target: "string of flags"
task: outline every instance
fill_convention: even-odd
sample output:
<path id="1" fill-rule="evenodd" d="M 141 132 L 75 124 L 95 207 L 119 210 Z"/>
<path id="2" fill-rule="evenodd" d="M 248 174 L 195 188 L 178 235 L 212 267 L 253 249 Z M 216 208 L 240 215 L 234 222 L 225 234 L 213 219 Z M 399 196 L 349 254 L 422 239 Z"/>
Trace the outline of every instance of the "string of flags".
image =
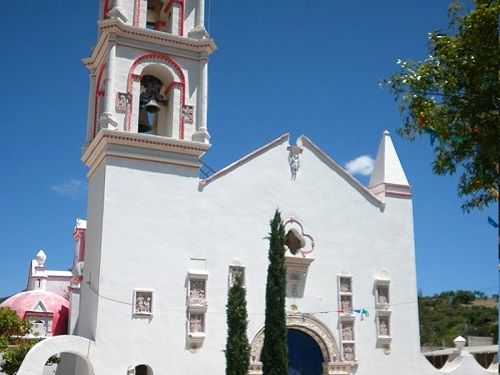
<path id="1" fill-rule="evenodd" d="M 322 314 L 327 314 L 333 312 L 342 313 L 346 313 L 353 312 L 359 314 L 360 314 L 360 320 L 365 320 L 363 319 L 369 317 L 369 312 L 367 308 L 360 308 L 362 309 L 357 309 L 347 310 L 343 309 L 332 311 L 321 311 L 317 313 Z"/>

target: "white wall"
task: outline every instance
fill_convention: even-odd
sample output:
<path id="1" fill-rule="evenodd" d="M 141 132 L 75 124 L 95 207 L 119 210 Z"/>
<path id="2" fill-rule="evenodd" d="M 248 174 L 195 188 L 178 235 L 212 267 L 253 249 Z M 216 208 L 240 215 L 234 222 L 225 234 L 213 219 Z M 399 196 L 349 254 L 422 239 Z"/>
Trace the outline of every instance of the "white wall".
<path id="1" fill-rule="evenodd" d="M 114 158 L 107 158 L 106 176 L 103 165 L 91 179 L 86 263 L 85 280 L 92 270 L 94 283 L 98 281 L 101 298 L 97 307 L 95 337 L 98 350 L 93 360 L 96 373 L 126 373 L 127 367 L 143 363 L 151 366 L 156 373 L 183 373 L 198 374 L 224 372 L 225 318 L 228 267 L 236 257 L 247 267 L 247 281 L 250 341 L 263 324 L 265 282 L 266 278 L 269 222 L 278 206 L 284 219 L 293 216 L 303 224 L 305 232 L 314 237 L 316 244 L 303 298 L 294 302 L 302 313 L 338 309 L 337 275 L 344 271 L 353 275 L 355 307 L 374 307 L 373 279 L 384 270 L 391 277 L 391 331 L 393 338 L 391 355 L 386 355 L 376 344 L 375 314 L 370 310 L 371 316 L 363 321 L 356 320 L 357 374 L 400 374 L 403 368 L 405 374 L 425 374 L 432 369 L 419 354 L 418 326 L 411 200 L 388 198 L 385 210 L 381 209 L 306 148 L 301 156 L 301 167 L 296 180 L 291 180 L 286 144 L 281 144 L 199 190 L 196 170 L 169 165 Z M 194 354 L 186 350 L 186 277 L 191 257 L 207 258 L 207 285 L 208 309 L 206 317 L 206 338 L 202 348 Z M 132 317 L 133 288 L 154 289 L 154 310 L 152 319 Z M 96 305 L 96 299 L 85 286 L 82 290 L 82 306 L 91 306 L 81 310 L 80 319 L 87 319 L 85 334 L 92 334 L 93 318 L 84 318 Z M 331 329 L 339 345 L 337 313 L 315 315 Z M 101 247 L 99 237 L 101 223 L 103 228 Z M 102 223 L 97 213 L 103 213 Z M 105 201 L 100 200 L 105 190 Z"/>

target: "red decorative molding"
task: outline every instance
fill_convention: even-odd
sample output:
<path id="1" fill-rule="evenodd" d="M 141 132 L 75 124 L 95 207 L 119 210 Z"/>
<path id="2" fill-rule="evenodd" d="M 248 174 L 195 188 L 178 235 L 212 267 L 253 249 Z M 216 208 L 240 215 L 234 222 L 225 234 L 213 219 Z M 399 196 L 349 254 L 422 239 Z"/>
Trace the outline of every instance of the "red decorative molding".
<path id="1" fill-rule="evenodd" d="M 183 37 L 184 33 L 184 0 L 170 0 L 167 4 L 164 9 L 164 12 L 167 13 L 173 8 L 174 4 L 178 6 L 179 8 L 178 30 L 178 34 Z"/>
<path id="2" fill-rule="evenodd" d="M 310 242 L 310 248 L 306 249 L 301 248 L 297 251 L 301 253 L 301 254 L 303 258 L 305 258 L 307 253 L 308 254 L 314 251 L 315 243 L 313 237 L 308 234 L 307 235 L 304 231 L 303 226 L 298 220 L 293 217 L 291 217 L 284 221 L 283 225 L 286 231 L 286 227 L 288 224 L 295 223 L 300 227 L 301 233 L 302 236 L 308 238 Z"/>
<path id="3" fill-rule="evenodd" d="M 149 61 L 155 62 L 156 61 L 165 64 L 175 71 L 180 81 L 174 81 L 166 88 L 170 90 L 173 84 L 181 90 L 180 97 L 181 104 L 179 110 L 179 139 L 184 139 L 184 129 L 185 123 L 184 118 L 182 115 L 182 108 L 185 103 L 185 77 L 181 68 L 170 56 L 159 53 L 147 53 L 140 56 L 133 61 L 129 73 L 127 87 L 127 92 L 132 95 L 133 82 L 138 80 L 136 79 L 142 75 L 135 73 L 135 70 L 139 64 Z M 130 109 L 126 112 L 125 127 L 125 131 L 130 131 L 131 125 L 132 110 Z"/>
<path id="4" fill-rule="evenodd" d="M 133 26 L 138 27 L 140 22 L 140 18 L 141 10 L 140 4 L 141 0 L 136 0 L 135 3 L 134 15 Z"/>
<path id="5" fill-rule="evenodd" d="M 74 237 L 76 244 L 77 242 L 78 250 L 78 261 L 83 261 L 85 257 L 85 234 L 86 230 L 82 228 L 76 228 L 74 231 Z"/>
<path id="6" fill-rule="evenodd" d="M 96 136 L 98 129 L 97 131 L 98 125 L 98 116 L 99 104 L 101 99 L 100 98 L 104 96 L 104 91 L 101 90 L 101 85 L 103 74 L 105 70 L 105 64 L 103 64 L 99 69 L 95 85 L 94 102 L 94 113 L 93 126 L 92 139 Z"/>
<path id="7" fill-rule="evenodd" d="M 103 13 L 102 18 L 104 19 L 108 18 L 109 6 L 109 0 L 104 0 L 103 9 Z"/>
<path id="8" fill-rule="evenodd" d="M 166 26 L 166 22 L 162 21 L 159 21 L 155 23 L 153 27 L 154 30 L 160 30 L 160 28 Z"/>
<path id="9" fill-rule="evenodd" d="M 126 141 L 132 141 L 136 143 L 141 143 L 153 145 L 163 146 L 167 146 L 172 148 L 202 152 L 206 151 L 206 148 L 203 147 L 189 146 L 183 143 L 182 144 L 172 143 L 166 143 L 162 141 L 158 141 L 154 140 L 147 136 L 143 139 L 139 138 L 122 135 L 108 134 L 104 134 L 103 138 L 113 139 L 117 140 Z"/>

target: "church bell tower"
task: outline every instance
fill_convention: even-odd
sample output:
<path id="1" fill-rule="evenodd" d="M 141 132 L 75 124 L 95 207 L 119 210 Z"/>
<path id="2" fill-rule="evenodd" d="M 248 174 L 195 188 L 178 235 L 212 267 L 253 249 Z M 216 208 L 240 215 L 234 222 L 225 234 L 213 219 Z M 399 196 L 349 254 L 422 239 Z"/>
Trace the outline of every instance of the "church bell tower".
<path id="1" fill-rule="evenodd" d="M 210 138 L 207 127 L 207 58 L 217 48 L 204 27 L 204 0 L 100 0 L 98 41 L 90 57 L 83 61 L 91 73 L 86 141 L 84 147 L 88 147 L 101 131 L 111 130 L 125 133 L 132 136 L 136 134 L 152 135 L 175 140 L 208 144 Z"/>
<path id="2" fill-rule="evenodd" d="M 177 265 L 165 261 L 179 248 L 174 238 L 190 238 L 196 229 L 180 223 L 179 216 L 196 207 L 193 202 L 199 194 L 198 189 L 200 158 L 210 146 L 207 124 L 207 80 L 208 56 L 217 48 L 204 27 L 204 0 L 100 0 L 97 44 L 84 63 L 90 71 L 90 87 L 86 138 L 83 148 L 82 160 L 88 167 L 88 199 L 85 265 L 81 285 L 81 302 L 75 334 L 93 340 L 104 349 L 93 357 L 95 373 L 116 373 L 105 354 L 113 350 L 109 338 L 121 343 L 118 362 L 140 364 L 144 359 L 143 347 L 137 347 L 137 337 L 150 337 L 152 348 L 163 348 L 170 334 L 163 329 L 167 319 L 158 316 L 158 311 L 167 312 L 177 298 L 184 304 L 185 296 L 172 295 L 176 289 L 167 287 L 181 278 L 173 278 Z M 156 361 L 163 356 L 155 350 L 148 350 L 147 356 Z M 171 327 L 184 327 L 185 317 L 181 315 Z"/>

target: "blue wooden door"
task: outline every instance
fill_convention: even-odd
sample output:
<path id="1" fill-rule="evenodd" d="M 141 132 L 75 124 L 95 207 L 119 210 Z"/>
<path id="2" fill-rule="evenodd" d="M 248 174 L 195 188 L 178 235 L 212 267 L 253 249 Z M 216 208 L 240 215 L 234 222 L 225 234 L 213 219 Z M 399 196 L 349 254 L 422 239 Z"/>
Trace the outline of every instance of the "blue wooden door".
<path id="1" fill-rule="evenodd" d="M 322 375 L 322 369 L 323 357 L 320 348 L 313 338 L 304 332 L 294 329 L 288 329 L 288 370 L 289 375 Z"/>

